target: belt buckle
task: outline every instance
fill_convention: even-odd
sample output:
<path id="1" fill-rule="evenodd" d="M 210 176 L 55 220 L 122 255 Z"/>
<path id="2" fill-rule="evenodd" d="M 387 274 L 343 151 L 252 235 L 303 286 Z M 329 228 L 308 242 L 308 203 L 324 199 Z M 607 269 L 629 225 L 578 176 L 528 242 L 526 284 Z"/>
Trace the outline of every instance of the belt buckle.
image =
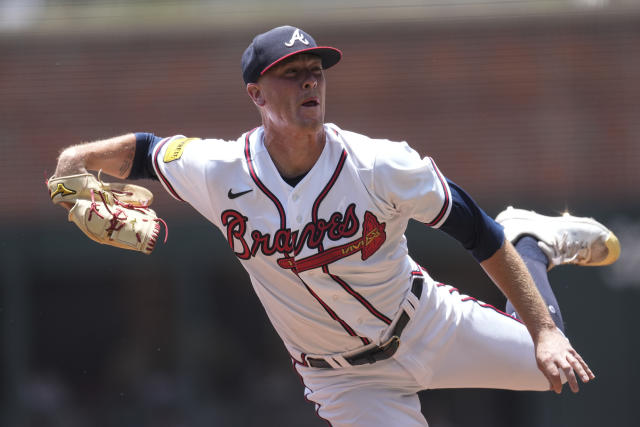
<path id="1" fill-rule="evenodd" d="M 400 337 L 396 335 L 393 335 L 384 343 L 380 345 L 381 353 L 385 355 L 385 358 L 390 358 L 397 350 L 400 344 Z"/>
<path id="2" fill-rule="evenodd" d="M 372 364 L 378 361 L 385 360 L 390 358 L 394 355 L 398 348 L 400 344 L 400 337 L 396 335 L 393 335 L 386 341 L 379 346 L 378 351 L 368 356 L 368 363 Z"/>

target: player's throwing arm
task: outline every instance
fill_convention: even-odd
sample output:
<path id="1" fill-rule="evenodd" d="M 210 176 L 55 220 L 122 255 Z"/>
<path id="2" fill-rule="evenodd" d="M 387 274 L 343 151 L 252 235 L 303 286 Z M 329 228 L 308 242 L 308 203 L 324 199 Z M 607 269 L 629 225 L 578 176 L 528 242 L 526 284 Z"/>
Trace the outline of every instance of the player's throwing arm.
<path id="1" fill-rule="evenodd" d="M 153 195 L 147 188 L 130 184 L 102 182 L 101 172 L 121 178 L 126 178 L 129 174 L 134 159 L 136 142 L 134 133 L 119 137 L 70 147 L 64 150 L 59 157 L 55 174 L 47 182 L 51 201 L 69 210 L 68 221 L 75 223 L 86 236 L 99 243 L 149 254 L 153 251 L 161 231 L 161 224 L 165 224 L 165 242 L 166 240 L 166 225 L 149 207 L 153 200 Z M 87 170 L 99 170 L 97 178 Z"/>

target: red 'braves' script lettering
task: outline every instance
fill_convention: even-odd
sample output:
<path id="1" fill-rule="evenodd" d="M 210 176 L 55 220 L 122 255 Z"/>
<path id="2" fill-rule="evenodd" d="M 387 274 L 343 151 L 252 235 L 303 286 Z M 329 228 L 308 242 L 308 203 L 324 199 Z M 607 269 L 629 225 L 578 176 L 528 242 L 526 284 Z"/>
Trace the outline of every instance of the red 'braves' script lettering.
<path id="1" fill-rule="evenodd" d="M 287 257 L 278 259 L 277 261 L 280 267 L 286 269 L 291 269 L 298 273 L 329 264 L 343 258 L 361 251 L 361 259 L 365 260 L 375 253 L 386 240 L 385 223 L 379 223 L 376 217 L 371 212 L 367 211 L 365 213 L 362 233 L 362 237 L 356 240 L 321 252 L 301 259 Z"/>
<path id="2" fill-rule="evenodd" d="M 227 240 L 235 254 L 241 259 L 249 259 L 255 256 L 259 250 L 266 255 L 277 253 L 285 255 L 298 254 L 306 246 L 312 249 L 319 248 L 326 236 L 333 241 L 354 236 L 360 227 L 359 221 L 355 213 L 355 204 L 350 204 L 343 214 L 338 212 L 331 214 L 328 220 L 319 219 L 315 222 L 309 222 L 301 230 L 291 231 L 291 229 L 278 229 L 273 235 L 257 230 L 250 231 L 251 240 L 247 241 L 246 235 L 249 219 L 238 211 L 232 210 L 225 210 L 221 216 L 222 225 L 227 228 Z"/>

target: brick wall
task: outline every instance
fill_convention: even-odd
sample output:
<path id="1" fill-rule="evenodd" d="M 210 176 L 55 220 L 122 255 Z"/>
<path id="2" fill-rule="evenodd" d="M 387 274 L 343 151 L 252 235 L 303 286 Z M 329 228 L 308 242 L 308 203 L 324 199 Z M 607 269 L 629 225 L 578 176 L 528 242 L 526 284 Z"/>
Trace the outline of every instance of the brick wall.
<path id="1" fill-rule="evenodd" d="M 581 18 L 440 24 L 371 27 L 321 26 L 306 28 L 319 42 L 339 46 L 345 54 L 342 64 L 327 72 L 328 86 L 327 121 L 372 136 L 406 140 L 423 154 L 434 157 L 444 172 L 485 203 L 540 201 L 560 207 L 590 202 L 626 204 L 634 183 L 640 182 L 640 83 L 640 28 L 638 16 L 610 18 L 590 16 Z M 253 35 L 242 30 L 237 33 L 174 32 L 168 35 L 142 33 L 110 36 L 8 36 L 0 40 L 0 135 L 2 187 L 0 191 L 0 217 L 10 218 L 39 215 L 38 210 L 49 208 L 43 183 L 45 175 L 53 173 L 57 151 L 69 144 L 144 129 L 160 135 L 179 134 L 233 139 L 259 123 L 259 118 L 244 92 L 239 69 L 240 55 Z M 164 211 L 176 209 L 164 194 L 156 199 Z M 165 192 L 157 185 L 151 185 L 156 192 Z"/>

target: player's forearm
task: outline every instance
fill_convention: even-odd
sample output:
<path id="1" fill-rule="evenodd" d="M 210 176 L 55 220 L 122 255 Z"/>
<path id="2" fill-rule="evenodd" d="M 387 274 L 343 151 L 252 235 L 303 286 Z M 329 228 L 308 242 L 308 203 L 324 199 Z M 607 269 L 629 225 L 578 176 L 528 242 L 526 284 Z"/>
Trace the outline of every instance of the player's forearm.
<path id="1" fill-rule="evenodd" d="M 86 170 L 101 170 L 105 173 L 123 179 L 128 177 L 133 163 L 136 147 L 136 136 L 132 133 L 104 140 L 71 146 L 63 150 L 58 159 L 57 167 L 55 172 L 55 176 L 62 176 L 88 172 Z"/>
<path id="2" fill-rule="evenodd" d="M 535 285 L 532 278 L 520 256 L 510 242 L 505 241 L 500 249 L 492 256 L 480 264 L 484 270 L 511 302 L 517 311 L 519 316 L 527 327 L 534 341 L 537 342 L 541 333 L 547 330 L 556 328 L 555 324 L 549 314 L 545 303 Z"/>

